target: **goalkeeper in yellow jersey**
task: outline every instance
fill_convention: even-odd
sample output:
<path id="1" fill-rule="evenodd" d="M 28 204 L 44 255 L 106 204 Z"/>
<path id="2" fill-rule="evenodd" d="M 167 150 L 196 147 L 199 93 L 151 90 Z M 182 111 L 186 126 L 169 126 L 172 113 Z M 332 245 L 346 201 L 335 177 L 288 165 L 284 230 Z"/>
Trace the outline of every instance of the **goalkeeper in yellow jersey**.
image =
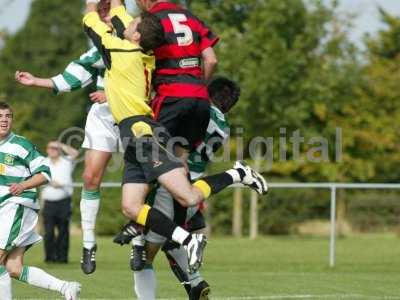
<path id="1" fill-rule="evenodd" d="M 164 34 L 162 26 L 158 18 L 148 13 L 142 13 L 141 17 L 132 21 L 124 32 L 122 37 L 113 36 L 109 27 L 101 21 L 97 12 L 97 6 L 98 0 L 87 0 L 86 13 L 83 20 L 86 32 L 100 51 L 107 68 L 105 78 L 105 89 L 111 112 L 119 128 L 122 141 L 125 148 L 125 167 L 123 179 L 122 208 L 124 215 L 138 224 L 184 246 L 187 252 L 189 269 L 193 272 L 199 268 L 202 262 L 203 251 L 206 244 L 206 237 L 202 234 L 191 234 L 177 225 L 160 211 L 144 204 L 146 196 L 149 192 L 151 183 L 157 182 L 167 189 L 180 204 L 186 207 L 197 205 L 210 196 L 235 183 L 242 183 L 254 189 L 263 195 L 268 190 L 264 178 L 243 163 L 237 162 L 234 168 L 219 174 L 203 178 L 191 184 L 187 178 L 187 174 L 181 162 L 170 152 L 166 148 L 170 141 L 169 134 L 160 124 L 154 121 L 152 111 L 148 104 L 152 72 L 155 67 L 155 57 L 150 53 L 152 49 L 159 47 L 164 41 Z M 110 14 L 112 18 L 126 9 L 119 2 L 112 0 Z"/>

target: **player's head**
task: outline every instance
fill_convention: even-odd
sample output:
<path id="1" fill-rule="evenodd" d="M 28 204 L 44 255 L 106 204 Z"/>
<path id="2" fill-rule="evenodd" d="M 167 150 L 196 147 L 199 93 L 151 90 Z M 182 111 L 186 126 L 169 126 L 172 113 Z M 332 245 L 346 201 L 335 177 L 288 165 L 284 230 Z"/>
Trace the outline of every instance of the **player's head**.
<path id="1" fill-rule="evenodd" d="M 139 44 L 145 52 L 155 49 L 162 45 L 164 41 L 164 33 L 163 28 L 159 19 L 155 16 L 147 12 L 143 12 L 140 17 L 131 22 L 127 29 L 125 30 L 124 35 L 126 39 Z"/>
<path id="2" fill-rule="evenodd" d="M 6 137 L 10 134 L 12 128 L 13 118 L 13 112 L 12 108 L 8 104 L 4 102 L 0 102 L 0 139 L 2 139 Z"/>
<path id="3" fill-rule="evenodd" d="M 148 11 L 158 2 L 160 2 L 160 0 L 135 0 L 138 7 L 144 11 Z M 163 2 L 167 2 L 169 1 L 165 1 Z"/>
<path id="4" fill-rule="evenodd" d="M 235 82 L 225 77 L 219 76 L 212 79 L 208 85 L 208 89 L 211 101 L 216 106 L 224 113 L 229 112 L 232 107 L 238 102 L 240 95 L 241 91 L 239 85 Z"/>
<path id="5" fill-rule="evenodd" d="M 47 145 L 46 151 L 49 158 L 53 158 L 51 159 L 57 158 L 61 155 L 61 151 L 59 143 L 56 141 L 50 141 Z"/>

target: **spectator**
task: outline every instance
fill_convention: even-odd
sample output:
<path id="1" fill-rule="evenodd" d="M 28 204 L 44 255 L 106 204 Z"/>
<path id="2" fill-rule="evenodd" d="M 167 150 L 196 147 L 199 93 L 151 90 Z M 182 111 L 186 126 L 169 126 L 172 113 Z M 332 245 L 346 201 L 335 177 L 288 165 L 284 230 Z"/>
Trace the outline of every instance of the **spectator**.
<path id="1" fill-rule="evenodd" d="M 44 206 L 43 213 L 45 233 L 44 241 L 45 249 L 45 262 L 68 263 L 69 237 L 69 227 L 72 207 L 71 198 L 73 191 L 72 182 L 73 184 L 72 175 L 75 164 L 75 161 L 79 154 L 79 151 L 67 145 L 54 141 L 50 141 L 47 146 L 47 158 L 49 167 L 52 174 L 52 181 L 44 187 L 41 198 L 44 200 Z M 57 228 L 58 233 L 56 237 L 55 229 Z"/>

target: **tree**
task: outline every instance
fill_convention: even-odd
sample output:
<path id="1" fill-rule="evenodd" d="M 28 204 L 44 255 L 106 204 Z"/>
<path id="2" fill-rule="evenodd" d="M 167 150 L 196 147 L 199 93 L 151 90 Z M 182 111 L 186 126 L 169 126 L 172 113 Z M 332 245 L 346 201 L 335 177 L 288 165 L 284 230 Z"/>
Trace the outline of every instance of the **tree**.
<path id="1" fill-rule="evenodd" d="M 334 121 L 336 113 L 340 115 L 343 104 L 351 100 L 354 94 L 352 84 L 356 84 L 360 79 L 356 48 L 349 42 L 346 32 L 348 20 L 337 14 L 335 1 L 332 5 L 327 5 L 320 1 L 284 0 L 251 0 L 246 2 L 233 0 L 234 1 L 219 1 L 193 2 L 192 6 L 222 38 L 217 49 L 219 60 L 219 72 L 227 75 L 238 81 L 242 88 L 242 96 L 238 106 L 230 116 L 234 126 L 241 126 L 245 128 L 245 136 L 248 141 L 255 136 L 272 137 L 277 141 L 280 135 L 280 128 L 285 128 L 288 135 L 297 129 L 307 140 L 319 135 L 333 141 L 338 124 Z M 302 162 L 291 160 L 292 151 L 288 148 L 288 160 L 277 164 L 273 171 L 278 174 L 295 177 L 299 180 L 336 180 L 343 177 L 342 165 L 331 163 L 314 164 L 306 161 Z M 301 151 L 305 153 L 310 146 L 303 145 Z M 332 154 L 330 158 L 334 159 L 334 149 L 330 149 Z M 276 161 L 278 149 L 274 148 Z"/>
<path id="2" fill-rule="evenodd" d="M 377 181 L 397 181 L 400 176 L 400 148 L 399 144 L 400 134 L 400 91 L 399 87 L 400 75 L 400 18 L 389 15 L 386 11 L 380 9 L 381 18 L 386 27 L 378 33 L 376 37 L 366 37 L 367 52 L 366 57 L 367 62 L 361 71 L 364 78 L 364 84 L 357 89 L 358 104 L 349 105 L 348 110 L 352 112 L 354 117 L 349 119 L 349 123 L 357 129 L 352 137 L 353 145 L 352 151 L 364 165 L 368 165 L 369 169 L 366 179 Z"/>
<path id="3" fill-rule="evenodd" d="M 40 76 L 49 77 L 57 74 L 64 69 L 68 62 L 77 57 L 86 50 L 87 41 L 81 25 L 82 11 L 83 2 L 79 0 L 66 1 L 56 0 L 39 0 L 33 1 L 29 17 L 24 27 L 13 36 L 9 37 L 0 54 L 0 95 L 15 108 L 15 131 L 28 137 L 38 144 L 42 146 L 50 139 L 56 138 L 63 129 L 76 125 L 82 125 L 85 113 L 85 91 L 56 97 L 50 92 L 46 90 L 34 90 L 17 86 L 14 80 L 14 71 L 21 69 L 29 71 Z"/>

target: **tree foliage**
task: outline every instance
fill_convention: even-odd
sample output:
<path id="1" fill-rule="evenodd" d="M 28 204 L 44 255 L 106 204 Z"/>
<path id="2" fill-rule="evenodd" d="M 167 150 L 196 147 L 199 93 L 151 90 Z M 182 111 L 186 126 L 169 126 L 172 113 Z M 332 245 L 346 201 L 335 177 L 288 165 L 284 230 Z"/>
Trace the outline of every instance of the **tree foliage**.
<path id="1" fill-rule="evenodd" d="M 390 15 L 381 8 L 380 13 L 386 28 L 373 37 L 366 38 L 367 52 L 367 64 L 362 68 L 363 84 L 357 87 L 357 106 L 353 105 L 349 108 L 353 111 L 354 118 L 348 118 L 348 122 L 356 129 L 353 138 L 354 145 L 353 151 L 370 166 L 369 179 L 384 181 L 397 181 L 400 174 L 399 170 L 400 154 L 399 142 L 400 136 L 400 107 L 399 103 L 400 95 L 399 83 L 400 77 L 400 19 Z"/>
<path id="2" fill-rule="evenodd" d="M 15 109 L 15 131 L 30 138 L 36 143 L 42 146 L 51 138 L 56 138 L 62 130 L 74 125 L 82 125 L 85 113 L 85 91 L 56 97 L 50 92 L 46 90 L 34 90 L 17 86 L 14 80 L 14 74 L 16 70 L 25 70 L 44 77 L 56 75 L 63 70 L 68 62 L 77 57 L 87 49 L 88 43 L 81 26 L 82 6 L 83 2 L 79 0 L 66 1 L 56 0 L 33 0 L 29 17 L 24 27 L 13 36 L 9 37 L 0 54 L 0 95 L 2 99 L 10 102 Z"/>
<path id="3" fill-rule="evenodd" d="M 339 118 L 344 104 L 352 100 L 354 96 L 353 89 L 360 79 L 356 48 L 349 42 L 346 32 L 348 20 L 337 14 L 335 1 L 330 6 L 321 1 L 282 0 L 258 1 L 217 1 L 193 2 L 192 6 L 222 38 L 217 49 L 220 63 L 219 72 L 228 75 L 239 82 L 243 91 L 240 103 L 230 116 L 234 125 L 245 127 L 247 141 L 256 136 L 280 138 L 280 128 L 285 128 L 288 138 L 293 131 L 299 130 L 306 141 L 314 137 L 325 137 L 329 142 L 330 159 L 319 164 L 311 163 L 304 158 L 311 145 L 302 144 L 303 158 L 293 162 L 289 146 L 287 162 L 275 164 L 273 171 L 279 174 L 293 176 L 299 180 L 337 180 L 347 178 L 348 173 L 344 164 L 337 164 L 335 160 L 335 142 L 336 127 L 344 126 Z M 279 150 L 274 147 L 275 161 Z"/>

